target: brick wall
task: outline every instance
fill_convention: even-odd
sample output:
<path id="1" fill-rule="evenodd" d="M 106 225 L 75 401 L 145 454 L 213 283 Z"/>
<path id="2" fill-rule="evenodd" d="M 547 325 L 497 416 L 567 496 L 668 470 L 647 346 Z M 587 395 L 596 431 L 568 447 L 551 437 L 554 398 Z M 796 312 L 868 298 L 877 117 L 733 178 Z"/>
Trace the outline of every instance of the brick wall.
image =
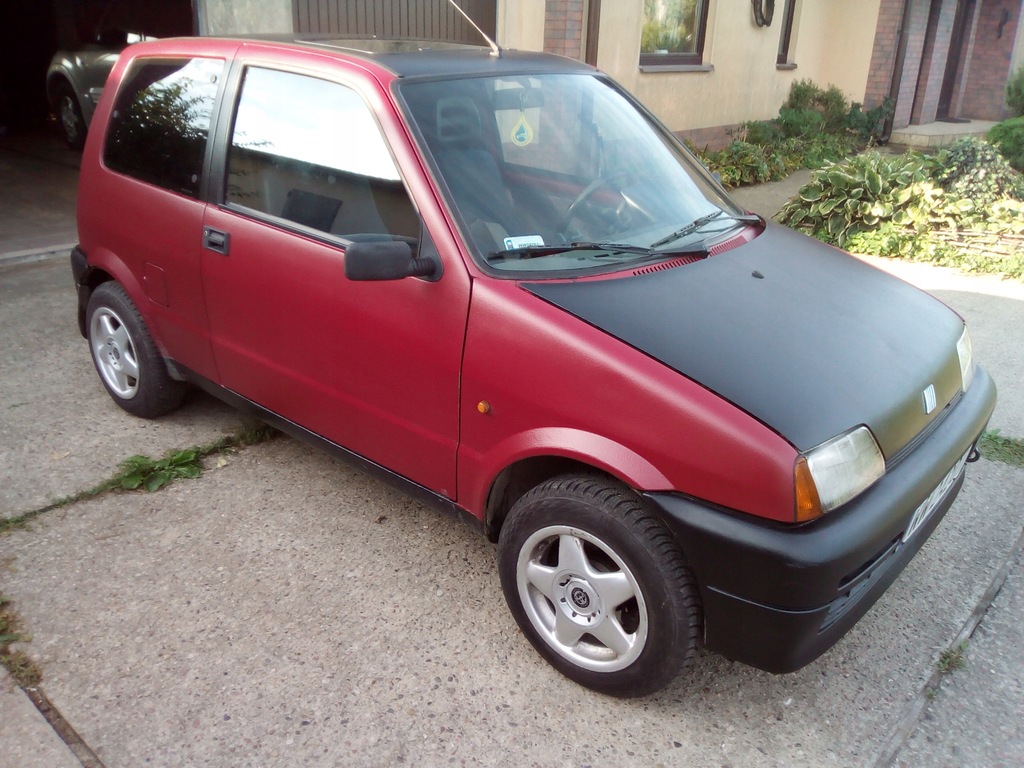
<path id="1" fill-rule="evenodd" d="M 544 51 L 582 60 L 583 54 L 582 44 L 583 40 L 584 8 L 585 0 L 546 0 L 545 9 Z"/>
<path id="2" fill-rule="evenodd" d="M 1024 2 L 1020 0 L 979 0 L 978 18 L 975 33 L 973 52 L 967 79 L 967 86 L 960 99 L 960 114 L 965 117 L 988 120 L 1000 120 L 1010 116 L 1005 101 L 1005 88 L 1010 72 L 1011 57 Z M 1001 24 L 1005 12 L 1007 16 L 1006 22 Z M 1002 37 L 998 36 L 1001 25 Z"/>
<path id="3" fill-rule="evenodd" d="M 880 7 L 869 73 L 864 96 L 865 108 L 871 108 L 880 105 L 889 94 L 897 49 L 897 34 L 905 0 L 882 0 Z"/>
<path id="4" fill-rule="evenodd" d="M 676 131 L 675 135 L 679 138 L 690 143 L 698 149 L 708 149 L 713 151 L 724 148 L 733 141 L 734 135 L 740 127 L 738 123 L 734 125 L 726 125 L 680 131 Z"/>
<path id="5" fill-rule="evenodd" d="M 945 74 L 958 0 L 942 0 L 937 6 L 938 13 L 933 13 L 928 20 L 925 43 L 922 55 L 911 119 L 912 124 L 926 124 L 935 121 Z"/>

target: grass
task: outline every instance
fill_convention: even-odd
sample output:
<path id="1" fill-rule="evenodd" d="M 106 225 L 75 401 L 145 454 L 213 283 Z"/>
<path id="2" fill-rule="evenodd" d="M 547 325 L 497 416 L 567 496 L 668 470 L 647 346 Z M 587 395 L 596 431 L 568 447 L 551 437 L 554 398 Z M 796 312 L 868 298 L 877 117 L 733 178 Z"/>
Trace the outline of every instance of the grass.
<path id="1" fill-rule="evenodd" d="M 20 650 L 12 650 L 10 646 L 15 643 L 29 641 L 31 638 L 19 632 L 19 620 L 9 599 L 0 594 L 0 665 L 7 669 L 16 684 L 23 688 L 37 686 L 42 679 L 42 672 L 36 663 L 29 658 L 27 654 Z"/>
<path id="2" fill-rule="evenodd" d="M 198 477 L 202 472 L 202 460 L 211 455 L 229 452 L 243 447 L 268 441 L 281 434 L 268 425 L 258 424 L 206 444 L 171 452 L 159 460 L 139 455 L 130 457 L 123 462 L 118 473 L 91 488 L 62 498 L 46 506 L 9 519 L 0 520 L 0 535 L 25 527 L 33 519 L 48 512 L 113 491 L 156 491 L 177 479 Z"/>
<path id="3" fill-rule="evenodd" d="M 992 430 L 984 433 L 978 446 L 983 457 L 991 460 L 996 461 L 1020 468 L 1024 468 L 1024 440 L 1013 438 L 1004 437 L 999 434 L 999 430 Z"/>
<path id="4" fill-rule="evenodd" d="M 965 660 L 964 655 L 967 649 L 967 642 L 965 641 L 956 646 L 945 649 L 939 655 L 937 663 L 937 668 L 940 674 L 946 675 L 965 666 Z"/>

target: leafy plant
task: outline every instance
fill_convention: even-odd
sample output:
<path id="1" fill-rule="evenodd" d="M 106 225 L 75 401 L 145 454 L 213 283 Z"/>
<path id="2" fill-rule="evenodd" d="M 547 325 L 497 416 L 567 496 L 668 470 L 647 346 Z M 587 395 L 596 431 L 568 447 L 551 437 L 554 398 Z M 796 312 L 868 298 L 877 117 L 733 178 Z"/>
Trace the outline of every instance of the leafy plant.
<path id="1" fill-rule="evenodd" d="M 1000 122 L 992 127 L 986 137 L 989 142 L 998 149 L 1000 153 L 1015 170 L 1024 172 L 1024 116 Z"/>
<path id="2" fill-rule="evenodd" d="M 133 457 L 122 464 L 122 472 L 105 480 L 90 488 L 68 496 L 63 497 L 45 506 L 14 517 L 0 519 L 0 536 L 27 526 L 33 519 L 50 511 L 61 508 L 80 501 L 93 498 L 116 489 L 123 489 L 127 477 L 132 474 L 136 458 L 155 464 L 159 463 L 145 457 Z M 210 443 L 176 453 L 196 452 L 198 461 L 210 455 L 231 452 L 237 449 L 275 439 L 281 433 L 266 424 L 250 424 L 234 434 L 222 437 Z"/>
<path id="3" fill-rule="evenodd" d="M 122 463 L 123 474 L 120 479 L 120 488 L 127 490 L 135 490 L 143 487 L 147 492 L 153 492 L 176 479 L 198 477 L 202 472 L 199 451 L 194 448 L 175 452 L 160 460 L 156 460 L 140 455 L 131 456 Z"/>
<path id="4" fill-rule="evenodd" d="M 979 207 L 987 206 L 1006 198 L 1024 200 L 1024 180 L 991 144 L 973 137 L 965 137 L 955 142 L 950 149 L 940 153 L 937 165 L 939 169 L 934 177 L 943 189 L 955 196 L 971 200 Z"/>
<path id="5" fill-rule="evenodd" d="M 1024 116 L 1024 65 L 1009 78 L 1006 88 L 1006 102 L 1014 116 Z"/>
<path id="6" fill-rule="evenodd" d="M 794 81 L 791 85 L 790 94 L 787 100 L 783 105 L 784 108 L 803 109 L 810 109 L 814 107 L 822 93 L 820 88 L 809 79 Z"/>
<path id="7" fill-rule="evenodd" d="M 850 105 L 844 93 L 835 85 L 831 85 L 821 93 L 817 100 L 817 106 L 822 115 L 824 130 L 831 133 L 837 132 L 843 129 Z"/>
<path id="8" fill-rule="evenodd" d="M 762 146 L 774 144 L 785 138 L 783 132 L 776 121 L 762 120 L 764 121 L 746 121 L 737 130 L 730 132 L 737 140 Z"/>
<path id="9" fill-rule="evenodd" d="M 814 173 L 810 182 L 801 189 L 796 197 L 784 206 L 779 216 L 780 221 L 791 226 L 808 230 L 823 240 L 843 247 L 852 236 L 890 220 L 899 225 L 905 216 L 900 204 L 907 202 L 900 196 L 914 184 L 926 180 L 929 172 L 928 160 L 916 153 L 894 156 L 871 151 L 838 163 L 830 164 Z"/>
<path id="10" fill-rule="evenodd" d="M 779 113 L 778 122 L 785 137 L 807 137 L 819 132 L 823 129 L 824 121 L 823 115 L 815 109 L 782 107 Z"/>
<path id="11" fill-rule="evenodd" d="M 852 103 L 844 119 L 844 127 L 864 143 L 877 139 L 881 134 L 885 120 L 893 113 L 893 100 L 887 96 L 882 103 L 864 112 L 862 104 L 856 102 Z"/>

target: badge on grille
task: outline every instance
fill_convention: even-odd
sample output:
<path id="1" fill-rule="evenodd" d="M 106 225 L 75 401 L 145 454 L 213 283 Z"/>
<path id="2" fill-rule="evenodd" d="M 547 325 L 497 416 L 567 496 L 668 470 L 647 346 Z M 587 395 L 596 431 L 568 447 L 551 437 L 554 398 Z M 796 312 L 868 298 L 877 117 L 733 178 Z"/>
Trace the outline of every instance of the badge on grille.
<path id="1" fill-rule="evenodd" d="M 930 384 L 922 393 L 925 412 L 926 414 L 930 414 L 935 410 L 937 403 L 936 394 L 934 385 Z"/>

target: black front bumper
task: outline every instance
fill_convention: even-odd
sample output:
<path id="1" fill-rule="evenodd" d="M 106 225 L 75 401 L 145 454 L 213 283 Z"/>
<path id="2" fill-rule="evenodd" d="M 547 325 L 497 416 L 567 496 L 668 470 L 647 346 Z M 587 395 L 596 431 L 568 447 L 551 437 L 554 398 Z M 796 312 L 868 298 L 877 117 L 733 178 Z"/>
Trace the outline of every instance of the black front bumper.
<path id="1" fill-rule="evenodd" d="M 979 367 L 971 388 L 951 407 L 935 430 L 868 491 L 838 510 L 806 525 L 783 525 L 717 509 L 678 494 L 648 493 L 679 541 L 695 573 L 703 600 L 706 648 L 773 673 L 793 672 L 822 655 L 860 619 L 914 556 L 953 503 L 964 479 L 963 460 L 983 431 L 995 405 L 995 386 L 988 374 Z M 904 535 L 916 511 L 925 504 L 934 511 L 905 541 Z"/>

